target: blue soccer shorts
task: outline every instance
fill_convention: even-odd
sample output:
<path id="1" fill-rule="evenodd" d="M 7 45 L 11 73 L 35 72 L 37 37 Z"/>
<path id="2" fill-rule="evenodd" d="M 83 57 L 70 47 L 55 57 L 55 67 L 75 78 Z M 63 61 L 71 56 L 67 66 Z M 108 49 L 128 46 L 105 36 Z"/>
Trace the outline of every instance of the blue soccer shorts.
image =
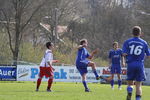
<path id="1" fill-rule="evenodd" d="M 127 80 L 135 81 L 142 82 L 140 81 L 145 81 L 146 79 L 145 71 L 144 68 L 144 64 L 141 62 L 130 62 L 132 63 L 128 63 L 127 72 Z"/>
<path id="2" fill-rule="evenodd" d="M 121 65 L 119 64 L 112 64 L 111 67 L 111 72 L 110 70 L 111 74 L 121 74 Z"/>
<path id="3" fill-rule="evenodd" d="M 76 65 L 76 66 L 78 70 L 81 75 L 82 77 L 82 75 L 87 73 L 88 72 L 87 68 L 90 61 L 86 60 L 82 61 L 81 61 L 77 64 Z"/>

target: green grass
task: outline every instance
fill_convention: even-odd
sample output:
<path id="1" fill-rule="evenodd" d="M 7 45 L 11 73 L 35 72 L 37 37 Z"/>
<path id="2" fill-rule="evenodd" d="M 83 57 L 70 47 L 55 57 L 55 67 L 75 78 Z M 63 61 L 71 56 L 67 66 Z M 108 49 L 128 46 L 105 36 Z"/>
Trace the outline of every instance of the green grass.
<path id="1" fill-rule="evenodd" d="M 84 92 L 84 89 L 81 83 L 76 84 L 74 83 L 54 83 L 52 88 L 53 92 L 46 92 L 47 83 L 45 82 L 42 83 L 39 92 L 35 92 L 36 83 L 30 82 L 0 82 L 0 100 L 125 100 L 126 96 L 126 88 L 125 84 L 122 89 L 123 90 L 118 90 L 116 84 L 114 90 L 111 90 L 109 85 L 99 84 L 94 84 L 90 83 L 88 84 L 89 88 L 93 91 L 88 93 Z M 149 100 L 150 98 L 150 86 L 143 86 L 143 93 L 142 100 Z M 133 94 L 133 100 L 134 100 L 135 94 Z"/>

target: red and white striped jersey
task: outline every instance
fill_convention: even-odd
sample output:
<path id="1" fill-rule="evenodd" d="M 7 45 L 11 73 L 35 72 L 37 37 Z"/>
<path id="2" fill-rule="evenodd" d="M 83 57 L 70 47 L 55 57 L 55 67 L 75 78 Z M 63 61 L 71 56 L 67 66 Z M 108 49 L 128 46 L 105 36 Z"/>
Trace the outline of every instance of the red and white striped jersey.
<path id="1" fill-rule="evenodd" d="M 40 67 L 50 67 L 47 62 L 51 62 L 50 63 L 52 66 L 53 56 L 52 51 L 48 49 L 45 51 L 45 53 L 42 60 L 40 64 Z"/>

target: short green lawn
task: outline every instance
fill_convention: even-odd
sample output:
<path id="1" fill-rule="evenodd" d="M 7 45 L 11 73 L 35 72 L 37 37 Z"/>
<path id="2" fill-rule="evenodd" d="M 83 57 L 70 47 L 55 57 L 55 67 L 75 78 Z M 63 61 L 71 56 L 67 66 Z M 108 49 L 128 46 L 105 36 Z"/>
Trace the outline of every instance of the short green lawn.
<path id="1" fill-rule="evenodd" d="M 36 83 L 30 82 L 9 82 L 0 82 L 0 100 L 125 100 L 126 96 L 126 88 L 125 84 L 122 88 L 122 90 L 118 90 L 117 85 L 116 85 L 114 90 L 111 90 L 109 85 L 100 84 L 96 84 L 90 83 L 88 85 L 92 92 L 87 93 L 83 91 L 85 90 L 84 89 L 81 83 L 75 84 L 77 83 L 54 83 L 52 88 L 53 92 L 46 92 L 47 82 L 43 82 L 41 85 L 40 90 L 39 92 L 35 92 Z M 143 86 L 143 95 L 142 100 L 150 100 L 150 86 Z M 135 94 L 133 94 L 133 100 L 134 100 Z"/>

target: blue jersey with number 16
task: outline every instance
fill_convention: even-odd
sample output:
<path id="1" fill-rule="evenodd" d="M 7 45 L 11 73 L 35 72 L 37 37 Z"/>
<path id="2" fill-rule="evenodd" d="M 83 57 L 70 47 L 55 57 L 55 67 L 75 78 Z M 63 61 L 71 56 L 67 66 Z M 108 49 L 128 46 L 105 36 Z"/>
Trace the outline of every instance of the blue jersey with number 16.
<path id="1" fill-rule="evenodd" d="M 150 52 L 147 42 L 142 39 L 137 37 L 132 37 L 134 38 L 131 38 L 125 41 L 123 45 L 123 53 L 126 53 L 127 54 L 126 59 L 127 63 L 133 62 L 136 61 L 140 62 L 144 62 L 145 54 L 148 56 L 150 56 Z"/>

